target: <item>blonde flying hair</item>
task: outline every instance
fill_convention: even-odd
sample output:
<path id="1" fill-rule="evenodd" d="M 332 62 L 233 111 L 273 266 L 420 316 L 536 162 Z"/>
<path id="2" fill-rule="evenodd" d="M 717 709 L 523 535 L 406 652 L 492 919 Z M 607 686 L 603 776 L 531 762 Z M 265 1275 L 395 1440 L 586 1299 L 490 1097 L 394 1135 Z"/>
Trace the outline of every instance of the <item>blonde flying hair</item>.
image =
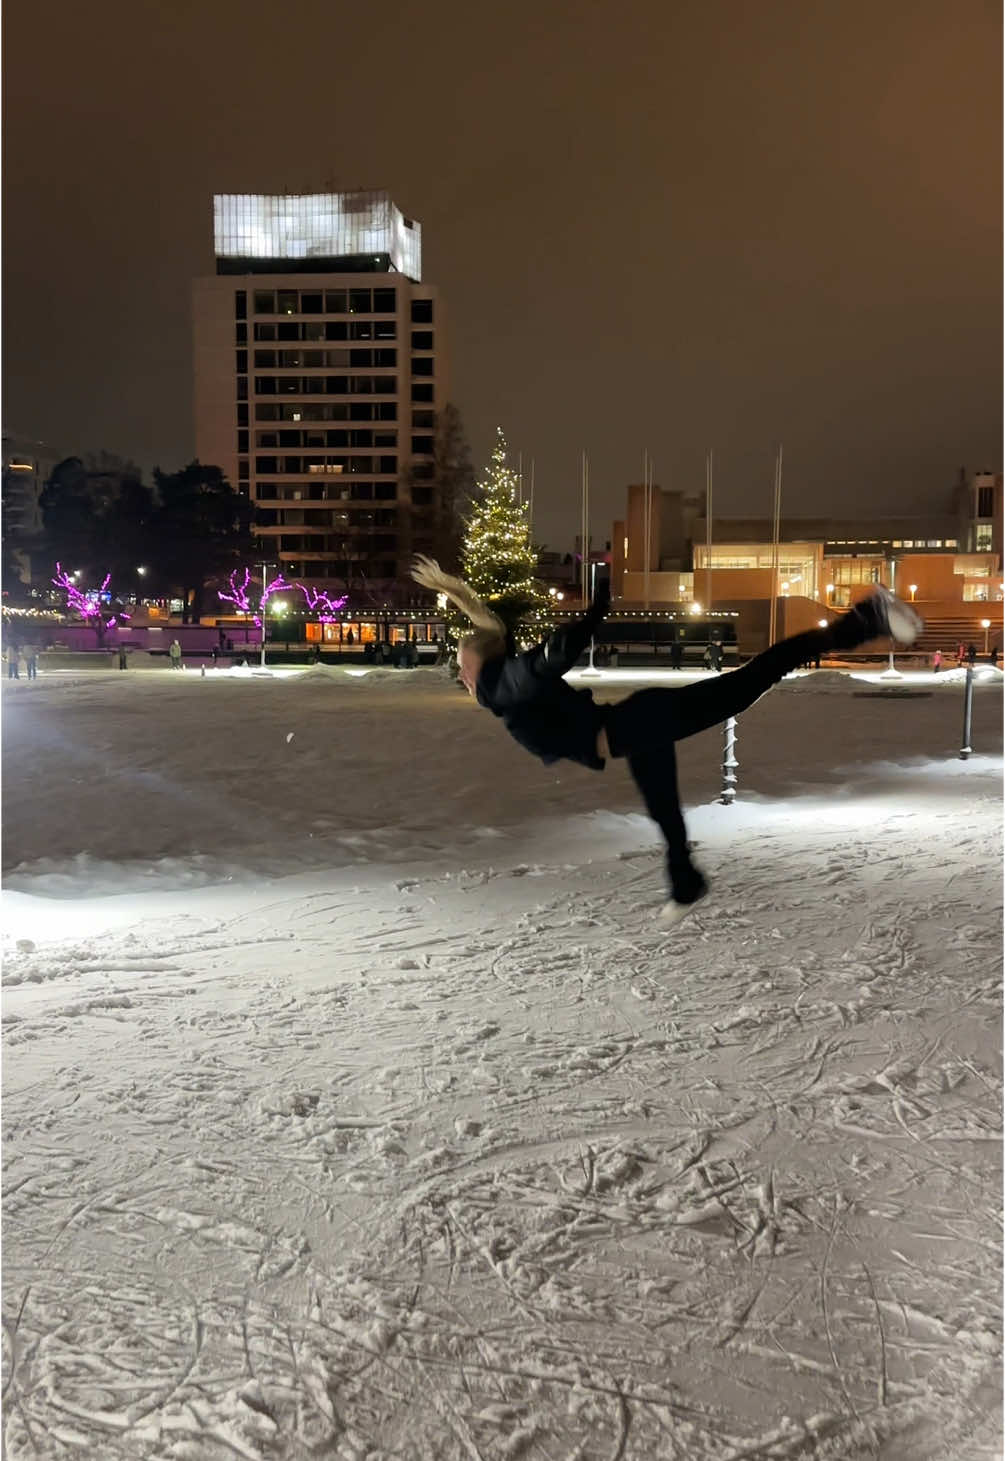
<path id="1" fill-rule="evenodd" d="M 506 652 L 506 631 L 503 622 L 475 593 L 471 587 L 459 578 L 446 573 L 434 559 L 417 554 L 412 567 L 412 578 L 425 588 L 447 597 L 474 624 L 474 630 L 462 635 L 458 644 L 471 649 L 484 660 Z"/>

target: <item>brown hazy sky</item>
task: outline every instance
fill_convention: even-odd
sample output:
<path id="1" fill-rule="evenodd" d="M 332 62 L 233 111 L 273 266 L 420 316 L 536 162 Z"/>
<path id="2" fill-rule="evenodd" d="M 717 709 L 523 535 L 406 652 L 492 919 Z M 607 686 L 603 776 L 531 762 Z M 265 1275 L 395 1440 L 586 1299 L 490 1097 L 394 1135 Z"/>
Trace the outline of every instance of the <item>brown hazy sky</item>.
<path id="1" fill-rule="evenodd" d="M 384 186 L 424 228 L 424 276 L 443 287 L 449 307 L 453 392 L 479 464 L 497 421 L 537 470 L 537 538 L 565 547 L 578 527 L 579 452 L 589 450 L 597 515 L 613 516 L 648 446 L 660 485 L 703 489 L 705 446 L 716 447 L 716 502 L 722 511 L 770 511 L 773 443 L 784 441 L 787 511 L 917 509 L 939 503 L 960 466 L 1001 469 L 1001 18 L 998 0 L 629 0 L 385 1 L 133 0 L 9 0 L 5 7 L 5 427 L 76 450 L 103 447 L 170 469 L 191 456 L 189 280 L 212 269 L 211 193 Z"/>

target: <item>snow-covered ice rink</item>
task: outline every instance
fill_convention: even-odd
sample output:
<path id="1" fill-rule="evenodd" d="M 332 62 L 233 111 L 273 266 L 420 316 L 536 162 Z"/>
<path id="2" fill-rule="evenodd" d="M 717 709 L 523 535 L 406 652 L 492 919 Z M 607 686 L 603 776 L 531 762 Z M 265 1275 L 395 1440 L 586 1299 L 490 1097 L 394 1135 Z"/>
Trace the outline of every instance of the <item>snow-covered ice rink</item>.
<path id="1" fill-rule="evenodd" d="M 438 671 L 316 671 L 66 674 L 4 685 L 4 1431 L 8 1461 L 307 1461 L 622 1461 L 985 1460 L 1001 1457 L 1000 1177 L 1002 905 L 1002 677 L 985 673 L 975 695 L 972 760 L 961 762 L 962 686 L 956 673 L 891 681 L 825 671 L 787 680 L 738 721 L 739 801 L 720 806 L 721 731 L 678 747 L 688 822 L 713 894 L 677 929 L 661 928 L 662 857 L 624 768 L 541 767 Z M 615 672 L 594 680 L 599 697 L 621 695 L 639 679 Z"/>

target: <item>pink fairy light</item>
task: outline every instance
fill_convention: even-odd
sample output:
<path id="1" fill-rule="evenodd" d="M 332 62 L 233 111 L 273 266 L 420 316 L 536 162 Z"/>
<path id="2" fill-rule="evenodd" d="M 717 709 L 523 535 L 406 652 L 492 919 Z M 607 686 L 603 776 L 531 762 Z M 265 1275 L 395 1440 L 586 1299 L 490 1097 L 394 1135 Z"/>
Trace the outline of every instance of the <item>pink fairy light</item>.
<path id="1" fill-rule="evenodd" d="M 314 590 L 300 582 L 294 586 L 302 592 L 309 608 L 313 612 L 320 612 L 321 622 L 330 622 L 336 613 L 343 608 L 348 601 L 348 596 L 344 595 L 334 600 L 325 592 L 321 590 Z"/>
<path id="2" fill-rule="evenodd" d="M 257 627 L 262 626 L 259 614 L 262 605 L 275 593 L 298 590 L 304 595 L 308 608 L 312 612 L 320 611 L 323 622 L 329 622 L 325 616 L 336 614 L 347 603 L 347 595 L 334 600 L 322 590 L 314 590 L 299 582 L 287 582 L 281 574 L 269 584 L 259 600 L 258 611 L 253 607 L 250 594 L 251 580 L 250 570 L 245 569 L 240 579 L 237 570 L 230 572 L 229 591 L 218 590 L 218 596 L 222 601 L 231 603 L 240 612 L 254 616 L 254 622 Z"/>
<path id="3" fill-rule="evenodd" d="M 64 590 L 67 595 L 67 608 L 86 620 L 97 620 L 95 627 L 102 631 L 115 626 L 115 618 L 102 622 L 102 610 L 99 596 L 107 591 L 111 577 L 110 573 L 106 575 L 99 589 L 86 593 L 76 586 L 71 576 L 61 568 L 61 564 L 57 561 L 55 577 L 50 581 L 56 586 Z"/>

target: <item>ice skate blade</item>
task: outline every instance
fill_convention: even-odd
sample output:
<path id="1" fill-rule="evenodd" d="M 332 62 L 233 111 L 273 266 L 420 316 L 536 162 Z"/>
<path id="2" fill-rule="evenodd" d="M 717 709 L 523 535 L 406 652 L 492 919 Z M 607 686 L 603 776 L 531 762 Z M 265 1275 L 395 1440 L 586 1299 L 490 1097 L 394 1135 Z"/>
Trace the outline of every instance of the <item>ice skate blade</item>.
<path id="1" fill-rule="evenodd" d="M 658 923 L 664 927 L 673 927 L 678 925 L 692 913 L 704 900 L 707 894 L 703 894 L 692 903 L 681 903 L 671 900 L 664 904 L 658 915 Z"/>

